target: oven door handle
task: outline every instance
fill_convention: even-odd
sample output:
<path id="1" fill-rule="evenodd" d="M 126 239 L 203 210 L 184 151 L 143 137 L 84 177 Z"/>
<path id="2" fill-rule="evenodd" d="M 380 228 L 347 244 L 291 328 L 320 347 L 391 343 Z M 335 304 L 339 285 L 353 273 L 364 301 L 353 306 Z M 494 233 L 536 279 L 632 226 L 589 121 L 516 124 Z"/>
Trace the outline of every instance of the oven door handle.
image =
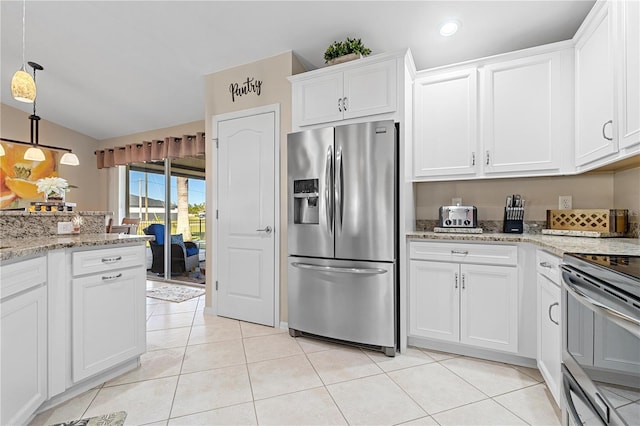
<path id="1" fill-rule="evenodd" d="M 562 365 L 563 386 L 562 387 L 567 408 L 568 408 L 569 414 L 573 419 L 575 425 L 582 425 L 584 424 L 577 411 L 571 395 L 571 390 L 573 390 L 576 396 L 581 399 L 584 405 L 589 408 L 598 419 L 602 420 L 596 409 L 592 407 L 592 405 L 583 391 L 564 365 Z"/>
<path id="2" fill-rule="evenodd" d="M 572 271 L 562 266 L 563 271 L 562 275 L 564 287 L 572 296 L 592 310 L 604 315 L 613 322 L 631 333 L 640 339 L 640 320 L 623 312 L 619 309 L 615 309 L 608 305 L 598 300 L 598 296 L 591 290 L 587 288 L 579 282 L 580 278 L 573 274 Z"/>

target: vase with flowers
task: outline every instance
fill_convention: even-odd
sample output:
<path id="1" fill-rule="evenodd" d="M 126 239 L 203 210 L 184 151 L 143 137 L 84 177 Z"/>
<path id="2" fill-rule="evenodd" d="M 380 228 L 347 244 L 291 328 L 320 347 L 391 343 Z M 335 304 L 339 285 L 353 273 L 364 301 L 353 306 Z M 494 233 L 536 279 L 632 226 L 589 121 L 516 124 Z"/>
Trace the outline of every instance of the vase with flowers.
<path id="1" fill-rule="evenodd" d="M 44 194 L 44 200 L 47 202 L 64 202 L 66 193 L 70 187 L 66 179 L 58 177 L 48 177 L 39 179 L 36 183 L 38 191 Z"/>

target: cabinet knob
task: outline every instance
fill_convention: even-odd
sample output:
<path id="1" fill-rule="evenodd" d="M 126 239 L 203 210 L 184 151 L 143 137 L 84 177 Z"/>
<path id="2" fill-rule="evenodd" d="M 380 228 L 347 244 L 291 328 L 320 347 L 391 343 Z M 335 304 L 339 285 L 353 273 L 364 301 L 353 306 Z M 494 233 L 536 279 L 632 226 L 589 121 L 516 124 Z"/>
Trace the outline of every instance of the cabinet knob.
<path id="1" fill-rule="evenodd" d="M 347 111 L 348 107 L 348 99 L 349 98 L 345 97 L 343 99 L 343 110 L 346 111 Z"/>
<path id="2" fill-rule="evenodd" d="M 488 149 L 486 152 L 486 165 L 489 165 L 490 163 L 490 152 Z"/>
<path id="3" fill-rule="evenodd" d="M 464 290 L 466 288 L 465 283 L 465 275 L 463 272 L 462 277 L 462 289 Z"/>
<path id="4" fill-rule="evenodd" d="M 458 287 L 458 273 L 455 273 L 455 287 L 453 288 L 457 289 Z"/>
<path id="5" fill-rule="evenodd" d="M 470 165 L 475 166 L 475 152 L 473 152 L 471 153 L 472 157 L 472 164 Z"/>
<path id="6" fill-rule="evenodd" d="M 548 262 L 544 261 L 538 263 L 542 267 L 551 269 L 552 267 L 553 269 L 553 265 Z"/>

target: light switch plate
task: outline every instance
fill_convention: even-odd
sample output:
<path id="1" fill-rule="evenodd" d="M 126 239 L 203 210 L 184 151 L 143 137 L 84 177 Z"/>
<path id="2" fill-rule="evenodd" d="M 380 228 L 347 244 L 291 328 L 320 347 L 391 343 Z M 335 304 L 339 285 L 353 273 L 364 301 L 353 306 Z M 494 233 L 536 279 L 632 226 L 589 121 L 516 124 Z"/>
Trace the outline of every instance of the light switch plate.
<path id="1" fill-rule="evenodd" d="M 73 233 L 73 223 L 71 222 L 58 222 L 58 226 L 57 233 L 60 234 L 69 234 Z"/>
<path id="2" fill-rule="evenodd" d="M 565 210 L 572 209 L 572 198 L 571 194 L 566 196 L 559 196 L 559 207 L 558 205 L 559 210 Z"/>

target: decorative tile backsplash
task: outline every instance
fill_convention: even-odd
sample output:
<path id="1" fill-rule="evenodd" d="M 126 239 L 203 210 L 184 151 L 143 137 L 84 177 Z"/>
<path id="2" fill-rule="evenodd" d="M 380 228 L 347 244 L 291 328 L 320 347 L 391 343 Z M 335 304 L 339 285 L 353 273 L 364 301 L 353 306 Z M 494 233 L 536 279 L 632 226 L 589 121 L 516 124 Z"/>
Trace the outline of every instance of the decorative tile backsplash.
<path id="1" fill-rule="evenodd" d="M 80 224 L 79 234 L 96 234 L 105 233 L 105 219 L 107 215 L 112 215 L 112 212 L 92 212 L 88 211 L 72 212 L 26 212 L 6 211 L 0 213 L 0 237 L 5 238 L 30 238 L 57 235 L 58 222 L 72 222 Z"/>

